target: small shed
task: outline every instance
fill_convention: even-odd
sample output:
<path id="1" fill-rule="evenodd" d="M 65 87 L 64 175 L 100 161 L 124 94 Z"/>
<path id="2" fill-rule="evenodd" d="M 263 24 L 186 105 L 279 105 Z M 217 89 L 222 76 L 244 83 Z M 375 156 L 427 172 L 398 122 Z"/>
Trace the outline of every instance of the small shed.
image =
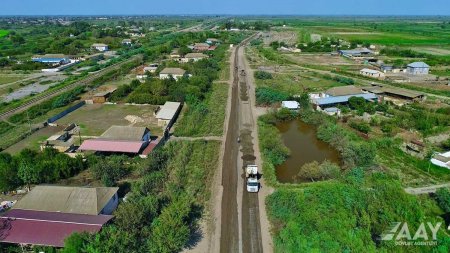
<path id="1" fill-rule="evenodd" d="M 107 91 L 101 92 L 94 94 L 93 99 L 93 103 L 100 104 L 104 103 L 108 101 L 108 99 L 111 95 L 116 89 L 112 89 Z"/>

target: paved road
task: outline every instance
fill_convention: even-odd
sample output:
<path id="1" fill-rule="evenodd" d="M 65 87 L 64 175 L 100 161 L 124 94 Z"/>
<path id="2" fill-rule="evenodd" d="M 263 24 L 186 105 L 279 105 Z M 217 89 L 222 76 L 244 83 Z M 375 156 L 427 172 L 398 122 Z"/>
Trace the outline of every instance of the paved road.
<path id="1" fill-rule="evenodd" d="M 249 252 L 262 252 L 261 232 L 259 214 L 259 205 L 258 194 L 252 193 L 247 193 L 245 189 L 244 166 L 255 162 L 253 146 L 253 138 L 254 128 L 252 111 L 250 103 L 249 104 L 246 76 L 242 74 L 244 58 L 244 50 L 239 46 L 235 51 L 235 58 L 232 67 L 238 66 L 242 67 L 234 71 L 233 78 L 231 104 L 230 114 L 223 161 L 222 180 L 223 189 L 222 206 L 222 214 L 221 243 L 220 250 L 222 253 Z M 236 141 L 239 136 L 241 140 L 240 144 Z"/>
<path id="2" fill-rule="evenodd" d="M 410 194 L 417 195 L 424 194 L 435 193 L 438 189 L 443 188 L 450 187 L 450 183 L 446 183 L 446 184 L 433 185 L 431 186 L 416 188 L 405 188 L 405 191 Z"/>

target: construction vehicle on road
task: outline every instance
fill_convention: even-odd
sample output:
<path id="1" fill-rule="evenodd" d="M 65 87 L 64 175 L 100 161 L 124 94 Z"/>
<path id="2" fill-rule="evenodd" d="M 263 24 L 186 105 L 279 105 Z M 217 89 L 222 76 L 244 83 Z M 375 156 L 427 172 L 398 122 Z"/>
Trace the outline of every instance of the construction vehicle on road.
<path id="1" fill-rule="evenodd" d="M 247 181 L 246 186 L 248 192 L 252 192 L 257 193 L 259 190 L 258 170 L 258 169 L 257 165 L 248 165 L 246 168 L 246 177 Z"/>

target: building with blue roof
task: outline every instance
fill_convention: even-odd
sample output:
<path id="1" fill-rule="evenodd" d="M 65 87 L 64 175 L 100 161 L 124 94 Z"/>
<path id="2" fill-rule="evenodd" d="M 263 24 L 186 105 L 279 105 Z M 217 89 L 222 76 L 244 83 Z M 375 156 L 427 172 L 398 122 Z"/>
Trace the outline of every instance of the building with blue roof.
<path id="1" fill-rule="evenodd" d="M 57 65 L 61 65 L 65 64 L 70 63 L 70 58 L 66 56 L 59 54 L 47 54 L 45 55 L 32 57 L 32 61 L 34 62 L 38 62 L 46 64 Z"/>
<path id="2" fill-rule="evenodd" d="M 425 75 L 429 74 L 430 66 L 427 64 L 423 62 L 414 62 L 407 65 L 407 70 L 405 71 L 409 74 L 416 75 Z"/>
<path id="3" fill-rule="evenodd" d="M 376 101 L 378 97 L 374 94 L 370 93 L 362 93 L 360 94 L 349 95 L 341 96 L 333 96 L 317 98 L 312 99 L 313 104 L 323 109 L 324 108 L 334 107 L 338 105 L 347 104 L 350 98 L 353 97 L 361 97 L 367 100 L 368 101 Z"/>
<path id="4" fill-rule="evenodd" d="M 352 58 L 364 57 L 373 56 L 374 54 L 375 53 L 371 50 L 366 48 L 361 48 L 361 49 L 343 50 L 339 50 L 338 53 L 343 56 L 345 57 Z"/>

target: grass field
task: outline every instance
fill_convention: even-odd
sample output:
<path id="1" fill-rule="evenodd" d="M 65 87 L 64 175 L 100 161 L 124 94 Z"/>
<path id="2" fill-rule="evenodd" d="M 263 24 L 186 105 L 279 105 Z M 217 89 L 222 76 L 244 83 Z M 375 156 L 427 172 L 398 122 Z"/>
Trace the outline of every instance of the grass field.
<path id="1" fill-rule="evenodd" d="M 0 85 L 11 83 L 17 81 L 18 81 L 24 78 L 24 76 L 23 75 L 19 75 L 13 74 L 15 75 L 0 75 Z"/>
<path id="2" fill-rule="evenodd" d="M 160 136 L 162 133 L 162 128 L 157 126 L 157 121 L 153 115 L 156 106 L 113 105 L 92 104 L 94 105 L 86 105 L 60 119 L 55 123 L 62 125 L 67 125 L 71 123 L 77 123 L 81 128 L 81 136 L 96 136 L 100 135 L 112 125 L 126 126 L 130 125 L 137 126 L 143 126 L 148 127 L 151 131 L 152 135 L 156 135 Z M 135 123 L 135 124 L 124 118 L 129 115 L 140 117 L 140 122 Z"/>
<path id="3" fill-rule="evenodd" d="M 440 22 L 421 22 L 418 20 L 361 20 L 357 23 L 352 20 L 331 20 L 327 22 L 317 20 L 308 22 L 296 21 L 294 26 L 298 27 L 300 33 L 317 33 L 321 34 L 325 37 L 332 37 L 344 39 L 349 41 L 354 40 L 384 45 L 395 45 L 399 46 L 408 45 L 418 46 L 425 45 L 450 45 L 450 32 L 447 25 Z"/>
<path id="4" fill-rule="evenodd" d="M 0 38 L 7 36 L 9 33 L 9 31 L 0 29 Z"/>

